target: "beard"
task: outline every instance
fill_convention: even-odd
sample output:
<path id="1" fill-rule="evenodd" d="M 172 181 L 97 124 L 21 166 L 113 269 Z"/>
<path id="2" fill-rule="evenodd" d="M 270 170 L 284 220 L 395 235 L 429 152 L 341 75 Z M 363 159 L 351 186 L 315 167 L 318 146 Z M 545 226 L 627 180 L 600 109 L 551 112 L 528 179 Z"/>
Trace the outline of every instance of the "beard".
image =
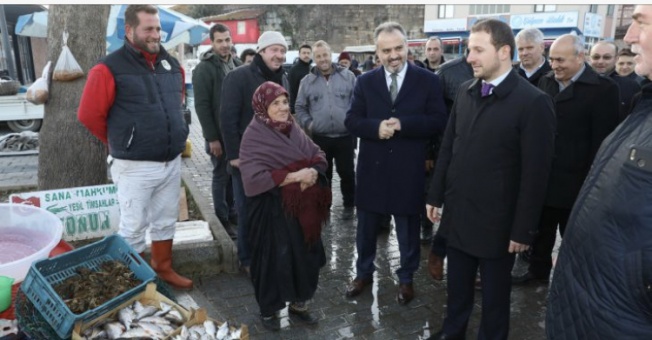
<path id="1" fill-rule="evenodd" d="M 160 41 L 150 40 L 150 42 L 156 42 L 155 46 L 151 46 L 149 45 L 146 39 L 142 39 L 138 38 L 135 34 L 132 37 L 133 43 L 132 41 L 133 45 L 134 45 L 140 49 L 152 54 L 156 54 L 159 53 L 160 49 Z"/>

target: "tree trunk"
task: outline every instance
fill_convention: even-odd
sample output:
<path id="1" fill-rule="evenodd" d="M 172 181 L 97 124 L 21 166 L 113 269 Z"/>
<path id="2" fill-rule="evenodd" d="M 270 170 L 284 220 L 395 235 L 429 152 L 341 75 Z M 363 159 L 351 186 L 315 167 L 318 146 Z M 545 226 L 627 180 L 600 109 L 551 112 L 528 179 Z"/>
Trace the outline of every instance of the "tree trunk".
<path id="1" fill-rule="evenodd" d="M 77 112 L 82 92 L 86 82 L 86 76 L 70 82 L 50 81 L 49 88 L 49 100 L 45 106 L 43 123 L 39 137 L 40 141 L 38 179 L 39 190 L 45 190 L 103 184 L 107 184 L 107 169 L 106 164 L 107 150 L 105 145 L 92 135 L 87 130 L 77 119 Z M 86 75 L 92 66 L 106 54 L 106 39 L 107 23 L 110 9 L 110 5 L 50 5 L 48 17 L 48 60 L 52 61 L 51 74 L 62 49 L 62 32 L 66 26 L 69 34 L 67 45 Z"/>

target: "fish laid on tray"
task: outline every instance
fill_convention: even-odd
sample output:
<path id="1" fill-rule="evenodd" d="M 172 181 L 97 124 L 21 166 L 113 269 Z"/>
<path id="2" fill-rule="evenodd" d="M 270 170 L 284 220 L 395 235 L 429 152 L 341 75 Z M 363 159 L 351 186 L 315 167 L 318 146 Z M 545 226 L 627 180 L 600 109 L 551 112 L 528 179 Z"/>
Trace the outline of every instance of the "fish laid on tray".
<path id="1" fill-rule="evenodd" d="M 83 339 L 163 339 L 172 333 L 181 325 L 186 321 L 178 310 L 164 302 L 160 302 L 160 308 L 143 304 L 136 300 L 133 304 L 118 311 L 112 318 L 108 318 L 102 321 L 83 332 Z"/>
<path id="2" fill-rule="evenodd" d="M 171 338 L 174 340 L 197 340 L 201 339 L 212 340 L 225 340 L 240 339 L 242 328 L 233 328 L 229 327 L 228 322 L 224 322 L 219 328 L 213 321 L 207 320 L 202 324 L 198 324 L 191 327 L 182 326 L 181 333 Z"/>

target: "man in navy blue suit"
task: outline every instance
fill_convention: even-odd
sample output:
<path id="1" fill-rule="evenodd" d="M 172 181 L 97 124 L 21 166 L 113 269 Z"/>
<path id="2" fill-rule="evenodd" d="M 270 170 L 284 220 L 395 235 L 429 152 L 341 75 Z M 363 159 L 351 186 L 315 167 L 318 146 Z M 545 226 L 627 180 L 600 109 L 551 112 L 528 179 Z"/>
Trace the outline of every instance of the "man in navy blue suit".
<path id="1" fill-rule="evenodd" d="M 441 87 L 437 75 L 407 62 L 408 49 L 405 31 L 399 23 L 387 22 L 378 26 L 374 33 L 377 53 L 383 66 L 359 76 L 354 90 L 353 99 L 344 124 L 352 134 L 360 139 L 360 149 L 358 157 L 355 200 L 358 216 L 356 242 L 358 257 L 356 264 L 357 276 L 347 288 L 346 297 L 357 296 L 372 282 L 376 249 L 376 242 L 381 216 L 389 214 L 394 216 L 400 255 L 400 267 L 396 272 L 399 280 L 398 303 L 403 305 L 409 303 L 414 296 L 413 273 L 418 269 L 420 257 L 420 214 L 424 204 L 423 189 L 425 182 L 426 143 L 435 135 L 443 132 L 447 118 Z"/>

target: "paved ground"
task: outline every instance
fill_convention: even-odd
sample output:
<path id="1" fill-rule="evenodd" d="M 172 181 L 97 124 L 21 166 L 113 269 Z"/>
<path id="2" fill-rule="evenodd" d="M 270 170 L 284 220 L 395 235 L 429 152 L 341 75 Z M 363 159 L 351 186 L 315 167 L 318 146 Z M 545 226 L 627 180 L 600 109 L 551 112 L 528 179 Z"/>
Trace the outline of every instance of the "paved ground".
<path id="1" fill-rule="evenodd" d="M 282 331 L 275 333 L 268 332 L 259 324 L 258 309 L 249 279 L 242 274 L 223 273 L 218 275 L 195 278 L 198 287 L 188 295 L 180 295 L 183 305 L 207 307 L 210 315 L 217 319 L 247 324 L 253 339 L 341 339 L 345 338 L 368 339 L 425 339 L 440 328 L 445 314 L 446 302 L 445 282 L 435 282 L 428 277 L 425 270 L 428 247 L 422 247 L 421 267 L 415 278 L 416 298 L 407 306 L 399 306 L 395 300 L 397 278 L 394 272 L 399 264 L 399 255 L 395 232 L 380 235 L 378 239 L 377 270 L 373 287 L 354 300 L 349 300 L 344 297 L 345 284 L 355 276 L 355 220 L 344 220 L 340 219 L 341 205 L 341 195 L 335 190 L 330 224 L 322 231 L 328 263 L 321 271 L 319 287 L 310 306 L 320 318 L 319 325 L 314 327 L 304 326 L 287 315 L 287 309 L 282 312 Z M 513 290 L 511 307 L 512 311 L 510 339 L 525 339 L 532 340 L 545 339 L 544 329 L 545 301 L 548 289 L 544 286 L 517 287 Z M 210 162 L 204 151 L 199 122 L 193 114 L 190 139 L 193 145 L 192 157 L 184 160 L 184 178 L 191 178 L 199 189 L 191 194 L 210 200 Z M 38 156 L 0 156 L 0 190 L 18 186 L 35 186 Z M 470 320 L 468 336 L 475 339 L 481 313 L 481 293 L 477 293 L 475 308 Z M 334 188 L 339 188 L 338 179 L 334 178 Z M 8 132 L 0 128 L 0 134 Z"/>

